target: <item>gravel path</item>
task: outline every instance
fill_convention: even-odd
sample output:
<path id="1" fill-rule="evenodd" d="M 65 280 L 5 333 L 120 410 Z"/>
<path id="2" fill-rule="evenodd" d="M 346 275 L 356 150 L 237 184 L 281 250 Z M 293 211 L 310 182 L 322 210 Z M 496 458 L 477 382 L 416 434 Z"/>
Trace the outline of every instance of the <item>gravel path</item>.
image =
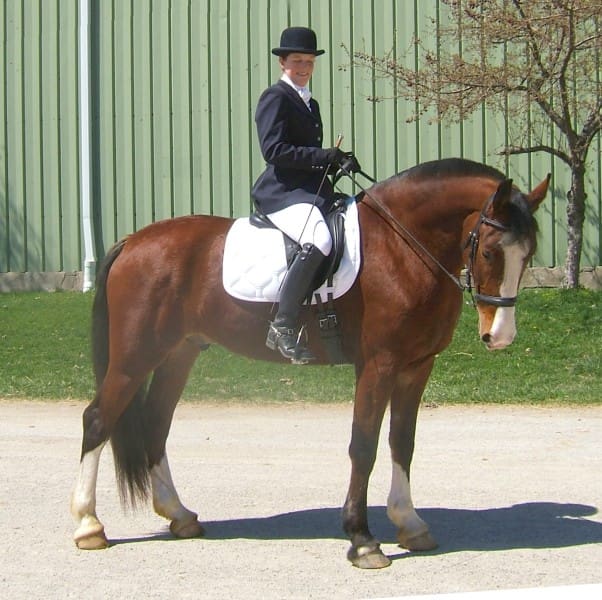
<path id="1" fill-rule="evenodd" d="M 386 570 L 365 572 L 351 567 L 345 559 L 348 544 L 341 531 L 339 515 L 348 484 L 349 464 L 347 453 L 352 405 L 262 406 L 183 404 L 178 407 L 167 447 L 174 479 L 184 504 L 199 513 L 208 533 L 203 539 L 173 541 L 163 520 L 146 507 L 133 514 L 120 508 L 113 476 L 111 452 L 104 452 L 98 486 L 98 511 L 112 546 L 103 552 L 78 551 L 71 538 L 75 526 L 67 508 L 78 465 L 83 402 L 46 403 L 0 401 L 0 593 L 3 598 L 349 598 L 371 598 L 602 583 L 602 408 L 443 407 L 422 409 L 419 419 L 412 483 L 415 505 L 440 543 L 440 549 L 422 554 L 405 552 L 394 543 L 396 533 L 384 514 L 390 471 L 385 426 L 369 494 L 371 525 L 394 564 Z"/>

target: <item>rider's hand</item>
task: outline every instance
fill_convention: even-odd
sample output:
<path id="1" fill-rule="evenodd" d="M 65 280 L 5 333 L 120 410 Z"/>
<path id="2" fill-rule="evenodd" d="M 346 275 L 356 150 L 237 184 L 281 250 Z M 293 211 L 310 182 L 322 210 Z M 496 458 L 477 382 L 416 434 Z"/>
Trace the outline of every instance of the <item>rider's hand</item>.
<path id="1" fill-rule="evenodd" d="M 346 152 L 343 159 L 339 162 L 339 166 L 342 171 L 346 174 L 351 173 L 356 173 L 362 170 L 360 165 L 355 155 L 351 152 Z"/>
<path id="2" fill-rule="evenodd" d="M 333 147 L 328 150 L 327 153 L 328 162 L 332 170 L 333 169 L 338 169 L 341 163 L 341 162 L 345 160 L 347 155 L 341 150 L 337 147 Z"/>

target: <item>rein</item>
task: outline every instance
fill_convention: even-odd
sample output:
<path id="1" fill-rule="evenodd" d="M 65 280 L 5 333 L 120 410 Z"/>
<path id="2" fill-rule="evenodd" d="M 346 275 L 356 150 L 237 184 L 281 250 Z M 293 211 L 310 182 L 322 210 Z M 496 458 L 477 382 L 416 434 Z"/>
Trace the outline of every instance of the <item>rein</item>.
<path id="1" fill-rule="evenodd" d="M 470 246 L 470 258 L 466 275 L 466 286 L 457 276 L 452 273 L 391 213 L 389 209 L 376 199 L 354 178 L 352 173 L 345 171 L 345 173 L 351 180 L 364 193 L 364 197 L 361 201 L 377 213 L 393 230 L 399 236 L 430 259 L 458 288 L 461 292 L 468 291 L 471 297 L 473 306 L 476 306 L 477 301 L 498 307 L 511 307 L 516 305 L 517 296 L 511 297 L 493 296 L 480 293 L 473 272 L 480 239 L 480 229 L 482 225 L 490 226 L 501 231 L 508 231 L 509 227 L 494 219 L 487 217 L 486 213 L 493 201 L 494 195 L 490 196 L 482 209 L 478 220 L 463 246 L 463 250 Z M 361 171 L 360 173 L 372 182 L 376 181 Z M 473 285 L 476 290 L 473 294 Z"/>

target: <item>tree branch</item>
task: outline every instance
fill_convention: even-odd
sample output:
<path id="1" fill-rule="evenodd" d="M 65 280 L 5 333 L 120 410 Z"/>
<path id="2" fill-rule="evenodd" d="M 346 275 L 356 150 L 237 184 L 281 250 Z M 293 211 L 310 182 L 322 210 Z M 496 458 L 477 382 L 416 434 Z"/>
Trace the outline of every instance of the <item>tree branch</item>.
<path id="1" fill-rule="evenodd" d="M 554 110 L 549 102 L 542 97 L 537 96 L 534 100 L 541 109 L 569 140 L 576 135 L 571 128 L 570 122 L 566 122 L 563 117 Z"/>
<path id="2" fill-rule="evenodd" d="M 507 146 L 497 154 L 504 156 L 527 154 L 537 152 L 546 152 L 560 159 L 568 165 L 571 166 L 571 159 L 565 152 L 548 145 L 536 145 L 525 147 L 517 146 Z"/>
<path id="3" fill-rule="evenodd" d="M 545 67 L 539 50 L 539 47 L 535 33 L 532 28 L 530 20 L 527 17 L 522 7 L 520 0 L 513 0 L 514 5 L 521 17 L 525 22 L 531 41 L 531 52 L 541 72 L 543 79 L 548 79 L 550 75 L 548 71 Z"/>
<path id="4" fill-rule="evenodd" d="M 561 103 L 563 115 L 563 119 L 567 126 L 566 134 L 569 140 L 569 146 L 574 146 L 576 136 L 573 130 L 571 116 L 569 96 L 566 79 L 566 73 L 573 55 L 573 50 L 575 43 L 575 31 L 573 19 L 573 11 L 569 8 L 569 33 L 568 50 L 561 66 L 558 82 L 560 90 Z"/>
<path id="5" fill-rule="evenodd" d="M 602 99 L 598 99 L 598 102 L 586 120 L 583 126 L 580 137 L 581 146 L 586 153 L 595 135 L 599 133 L 602 127 Z"/>

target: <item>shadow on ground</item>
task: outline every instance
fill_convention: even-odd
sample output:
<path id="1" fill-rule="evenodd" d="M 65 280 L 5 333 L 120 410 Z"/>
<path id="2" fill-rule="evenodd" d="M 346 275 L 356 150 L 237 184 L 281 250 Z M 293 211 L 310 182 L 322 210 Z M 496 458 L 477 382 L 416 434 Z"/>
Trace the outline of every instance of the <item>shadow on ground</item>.
<path id="1" fill-rule="evenodd" d="M 602 543 L 602 524 L 585 518 L 599 513 L 597 508 L 588 505 L 546 502 L 533 502 L 498 508 L 477 510 L 467 509 L 426 508 L 418 511 L 420 515 L 429 525 L 433 534 L 440 544 L 439 548 L 426 554 L 430 555 L 464 551 L 489 551 L 528 548 L 555 548 Z M 340 508 L 322 508 L 297 511 L 265 517 L 203 522 L 206 532 L 205 540 L 249 539 L 257 540 L 320 539 L 346 539 L 341 529 Z M 381 506 L 369 508 L 369 521 L 373 534 L 384 543 L 395 543 L 395 529 L 386 516 L 386 508 Z M 174 539 L 168 532 L 140 538 L 111 540 L 111 545 L 161 540 L 166 541 Z"/>

